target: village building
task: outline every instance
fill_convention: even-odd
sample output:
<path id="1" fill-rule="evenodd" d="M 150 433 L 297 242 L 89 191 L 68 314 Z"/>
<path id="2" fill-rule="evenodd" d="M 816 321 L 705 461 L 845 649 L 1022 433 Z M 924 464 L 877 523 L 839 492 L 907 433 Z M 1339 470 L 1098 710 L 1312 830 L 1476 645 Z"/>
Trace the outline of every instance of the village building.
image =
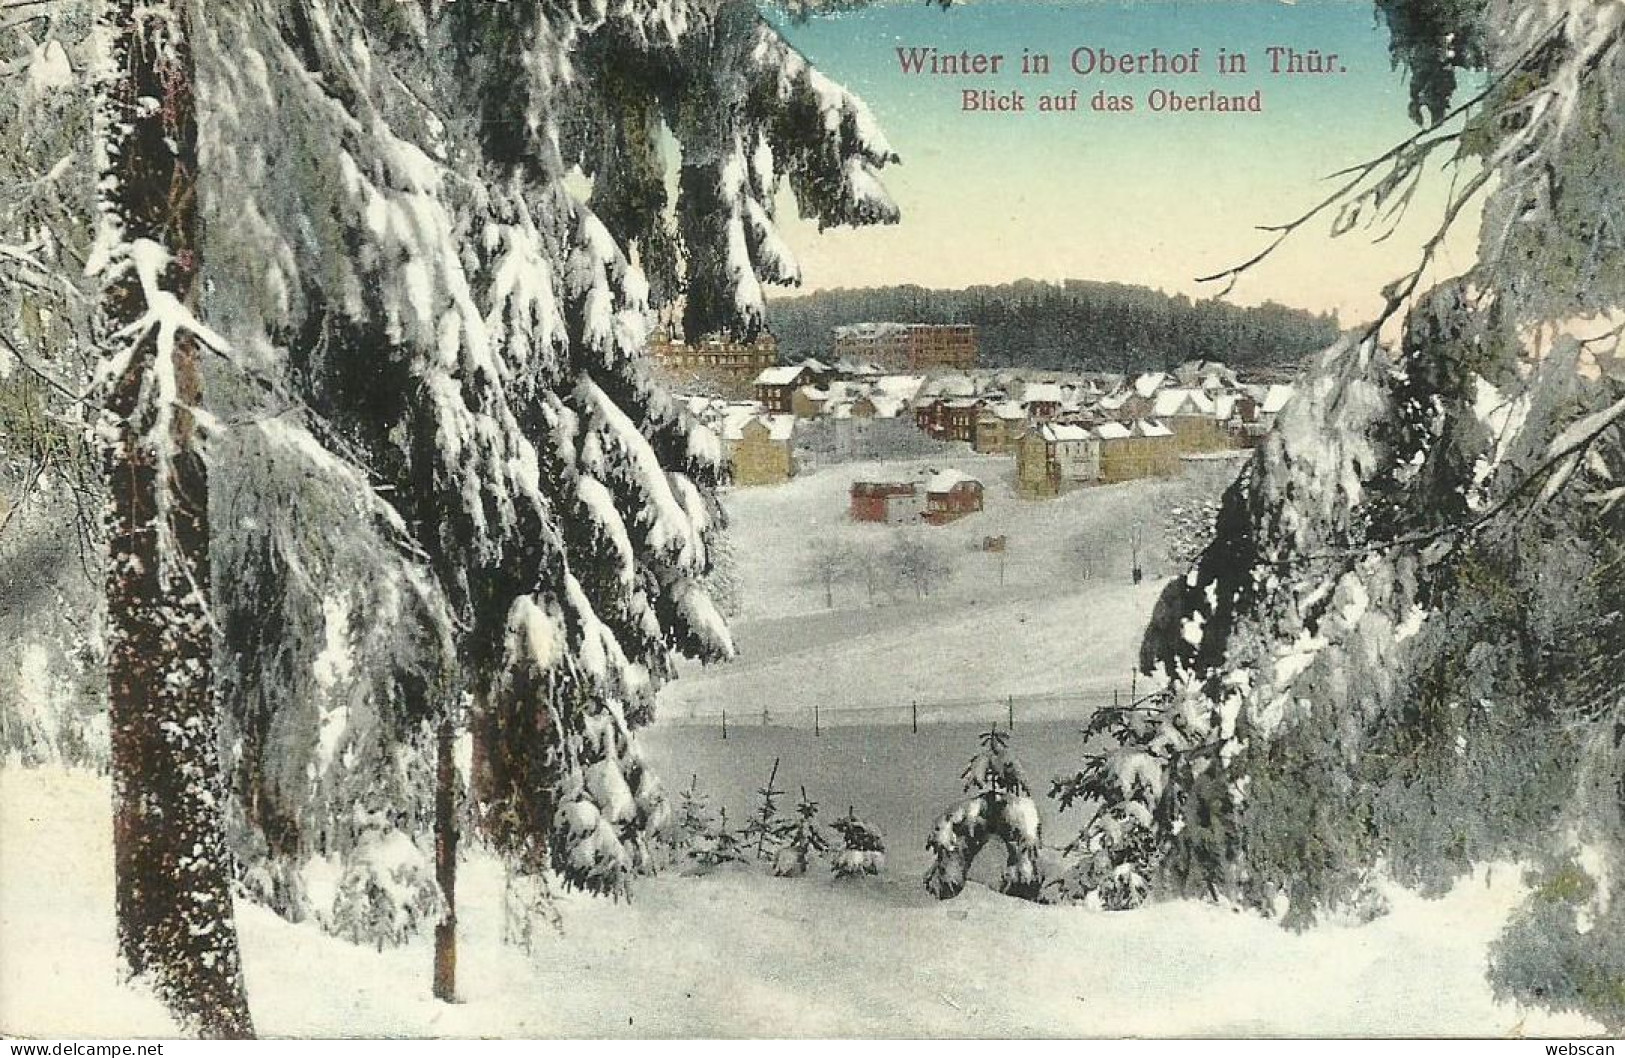
<path id="1" fill-rule="evenodd" d="M 929 524 L 941 525 L 984 510 L 984 487 L 980 481 L 958 470 L 950 469 L 936 472 L 924 484 L 925 504 L 924 520 Z"/>
<path id="2" fill-rule="evenodd" d="M 793 448 L 796 419 L 785 413 L 732 418 L 724 423 L 724 448 L 731 467 L 733 485 L 752 486 L 780 484 L 792 479 L 795 472 Z"/>
<path id="3" fill-rule="evenodd" d="M 767 412 L 775 414 L 792 414 L 792 396 L 797 389 L 809 383 L 811 373 L 800 364 L 768 368 L 758 373 L 754 380 L 754 396 Z"/>
<path id="4" fill-rule="evenodd" d="M 1102 442 L 1095 431 L 1086 426 L 1075 424 L 1046 423 L 1029 428 L 1015 442 L 1018 494 L 1026 498 L 1042 498 L 1056 496 L 1069 489 L 1098 481 L 1102 472 L 1101 458 Z"/>
<path id="5" fill-rule="evenodd" d="M 843 379 L 843 375 L 838 366 L 826 363 L 816 358 L 809 357 L 799 363 L 806 370 L 808 384 L 822 387 Z"/>
<path id="6" fill-rule="evenodd" d="M 830 389 L 811 385 L 803 385 L 792 392 L 790 413 L 799 418 L 818 418 L 826 413 L 833 402 L 833 394 Z"/>
<path id="7" fill-rule="evenodd" d="M 982 402 L 974 398 L 961 398 L 942 402 L 940 417 L 940 432 L 934 435 L 946 440 L 973 443 L 975 438 Z"/>
<path id="8" fill-rule="evenodd" d="M 910 405 L 919 399 L 927 380 L 923 375 L 886 375 L 875 379 L 871 385 L 870 393 L 894 399 L 905 405 Z"/>
<path id="9" fill-rule="evenodd" d="M 834 366 L 838 378 L 862 382 L 872 382 L 880 378 L 885 373 L 880 366 L 871 362 L 846 358 L 839 358 Z"/>
<path id="10" fill-rule="evenodd" d="M 691 344 L 677 338 L 668 329 L 657 332 L 651 339 L 647 350 L 657 374 L 674 389 L 683 392 L 708 392 L 730 400 L 752 397 L 754 380 L 763 372 L 779 363 L 776 337 L 766 332 L 750 343 L 718 338 L 705 339 Z"/>
<path id="11" fill-rule="evenodd" d="M 1017 439 L 1026 427 L 1026 416 L 1022 406 L 1012 400 L 984 405 L 978 413 L 973 447 L 977 452 L 989 454 L 1010 454 L 1014 452 Z"/>
<path id="12" fill-rule="evenodd" d="M 1152 417 L 1172 429 L 1180 452 L 1206 452 L 1232 447 L 1231 436 L 1218 416 L 1217 397 L 1199 388 L 1169 387 L 1158 391 L 1153 400 Z"/>
<path id="13" fill-rule="evenodd" d="M 1095 431 L 1100 439 L 1100 481 L 1110 483 L 1139 479 L 1177 476 L 1180 471 L 1180 451 L 1172 430 L 1161 423 L 1141 420 L 1132 423 L 1110 422 L 1102 424 Z"/>
<path id="14" fill-rule="evenodd" d="M 1261 433 L 1268 433 L 1274 426 L 1277 417 L 1294 395 L 1294 387 L 1290 384 L 1271 384 L 1266 387 L 1258 408 L 1258 421 Z"/>
<path id="15" fill-rule="evenodd" d="M 833 332 L 835 355 L 840 359 L 870 362 L 890 371 L 972 370 L 978 362 L 978 332 L 975 325 L 877 322 L 838 327 Z"/>
<path id="16" fill-rule="evenodd" d="M 897 419 L 906 409 L 904 400 L 873 392 L 869 392 L 855 399 L 850 406 L 850 414 L 852 418 L 863 419 Z"/>
<path id="17" fill-rule="evenodd" d="M 854 482 L 849 489 L 849 514 L 853 521 L 893 525 L 917 524 L 922 520 L 925 510 L 925 496 L 915 482 Z"/>
<path id="18" fill-rule="evenodd" d="M 1053 421 L 1060 413 L 1067 398 L 1062 386 L 1053 382 L 1027 384 L 1023 387 L 1020 402 L 1025 411 L 1025 417 L 1032 422 L 1042 422 Z"/>

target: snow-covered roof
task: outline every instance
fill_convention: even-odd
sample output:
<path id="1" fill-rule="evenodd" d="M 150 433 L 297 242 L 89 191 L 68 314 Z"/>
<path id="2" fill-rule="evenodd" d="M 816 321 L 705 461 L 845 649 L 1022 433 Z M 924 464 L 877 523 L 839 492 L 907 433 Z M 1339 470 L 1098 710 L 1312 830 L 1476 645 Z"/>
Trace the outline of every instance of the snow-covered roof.
<path id="1" fill-rule="evenodd" d="M 943 396 L 963 397 L 974 396 L 976 392 L 976 385 L 973 379 L 964 375 L 946 375 L 931 381 L 927 388 L 928 392 L 936 395 Z"/>
<path id="2" fill-rule="evenodd" d="M 824 373 L 831 370 L 831 366 L 826 364 L 818 359 L 809 357 L 801 362 L 800 366 L 817 373 Z"/>
<path id="3" fill-rule="evenodd" d="M 1137 433 L 1144 437 L 1173 437 L 1173 431 L 1169 428 L 1156 420 L 1141 420 L 1134 425 Z"/>
<path id="4" fill-rule="evenodd" d="M 1012 421 L 1019 421 L 1025 419 L 1025 411 L 1020 403 L 1013 401 L 1003 401 L 987 405 L 985 410 L 1003 420 Z"/>
<path id="5" fill-rule="evenodd" d="M 968 483 L 981 487 L 981 481 L 957 469 L 947 469 L 935 472 L 926 480 L 924 488 L 928 494 L 938 494 L 947 493 L 957 486 Z"/>
<path id="6" fill-rule="evenodd" d="M 1040 437 L 1049 442 L 1072 442 L 1094 440 L 1096 435 L 1090 428 L 1076 424 L 1047 424 L 1039 431 Z"/>
<path id="7" fill-rule="evenodd" d="M 1240 394 L 1230 393 L 1220 393 L 1213 396 L 1214 410 L 1214 418 L 1220 421 L 1228 421 L 1236 416 L 1236 406 L 1240 398 Z"/>
<path id="8" fill-rule="evenodd" d="M 1059 403 L 1064 399 L 1062 387 L 1056 383 L 1029 383 L 1023 388 L 1021 400 L 1024 404 L 1039 403 Z"/>
<path id="9" fill-rule="evenodd" d="M 1133 436 L 1133 430 L 1128 426 L 1119 422 L 1107 422 L 1096 428 L 1096 432 L 1102 440 L 1114 440 L 1125 439 Z"/>
<path id="10" fill-rule="evenodd" d="M 963 410 L 980 407 L 982 402 L 972 397 L 970 398 L 961 398 L 945 401 L 944 406 L 950 409 Z"/>
<path id="11" fill-rule="evenodd" d="M 880 394 L 871 394 L 868 399 L 874 408 L 876 418 L 894 418 L 901 414 L 905 403 L 901 398 Z"/>
<path id="12" fill-rule="evenodd" d="M 735 441 L 742 439 L 745 429 L 752 424 L 760 424 L 766 428 L 770 439 L 774 441 L 787 441 L 792 438 L 796 425 L 796 416 L 788 414 L 759 414 L 754 411 L 736 412 L 728 415 L 723 419 L 722 434 L 726 440 Z"/>
<path id="13" fill-rule="evenodd" d="M 1110 411 L 1116 411 L 1124 405 L 1133 393 L 1125 390 L 1114 393 L 1101 398 L 1098 403 L 1103 410 Z"/>
<path id="14" fill-rule="evenodd" d="M 874 388 L 880 393 L 904 401 L 912 400 L 918 395 L 926 381 L 925 376 L 913 375 L 889 375 L 878 378 L 874 383 Z"/>
<path id="15" fill-rule="evenodd" d="M 870 362 L 855 361 L 848 358 L 840 358 L 834 366 L 836 370 L 841 373 L 857 376 L 877 376 L 883 373 L 880 367 Z"/>
<path id="16" fill-rule="evenodd" d="M 1148 372 L 1140 375 L 1134 380 L 1133 389 L 1140 397 L 1149 398 L 1161 388 L 1168 380 L 1166 373 L 1160 372 Z"/>
<path id="17" fill-rule="evenodd" d="M 805 369 L 803 365 L 788 365 L 764 369 L 755 379 L 755 385 L 781 386 L 794 384 L 800 379 Z"/>
<path id="18" fill-rule="evenodd" d="M 1214 403 L 1212 398 L 1201 390 L 1192 388 L 1163 388 L 1156 393 L 1153 402 L 1152 414 L 1157 417 L 1196 414 L 1210 416 L 1214 414 Z"/>
<path id="19" fill-rule="evenodd" d="M 1261 402 L 1261 411 L 1266 414 L 1272 414 L 1280 412 L 1294 395 L 1294 387 L 1289 384 L 1272 384 L 1268 388 Z"/>

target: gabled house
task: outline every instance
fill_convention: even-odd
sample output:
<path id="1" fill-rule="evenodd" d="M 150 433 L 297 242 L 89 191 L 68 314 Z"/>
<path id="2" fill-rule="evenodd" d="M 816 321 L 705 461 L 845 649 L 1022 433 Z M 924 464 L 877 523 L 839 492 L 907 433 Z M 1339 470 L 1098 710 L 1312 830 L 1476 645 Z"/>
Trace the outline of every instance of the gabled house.
<path id="1" fill-rule="evenodd" d="M 992 454 L 1007 454 L 1014 451 L 1015 444 L 1026 424 L 1026 415 L 1020 404 L 1011 401 L 983 405 L 978 414 L 973 447 L 977 452 Z"/>
<path id="2" fill-rule="evenodd" d="M 1061 385 L 1053 382 L 1029 383 L 1023 387 L 1020 402 L 1024 409 L 1026 418 L 1033 422 L 1042 422 L 1051 421 L 1059 415 L 1066 399 L 1066 395 Z"/>
<path id="3" fill-rule="evenodd" d="M 1103 424 L 1095 430 L 1100 438 L 1100 477 L 1103 482 L 1111 483 L 1142 478 L 1176 476 L 1180 471 L 1180 450 L 1173 431 L 1162 423 L 1141 420 L 1132 423 L 1112 422 Z"/>
<path id="4" fill-rule="evenodd" d="M 811 374 L 803 364 L 769 367 L 758 374 L 754 383 L 756 400 L 771 414 L 792 414 L 792 396 L 795 390 L 811 382 Z"/>
<path id="5" fill-rule="evenodd" d="M 1152 418 L 1171 428 L 1181 452 L 1205 452 L 1231 447 L 1230 437 L 1218 416 L 1217 397 L 1201 389 L 1190 387 L 1169 387 L 1159 390 L 1153 399 Z"/>
<path id="6" fill-rule="evenodd" d="M 1018 494 L 1028 498 L 1051 497 L 1078 486 L 1095 482 L 1101 477 L 1101 441 L 1095 430 L 1080 424 L 1047 423 L 1028 428 L 1016 441 Z"/>
<path id="7" fill-rule="evenodd" d="M 933 473 L 924 484 L 925 504 L 924 521 L 940 526 L 984 509 L 984 487 L 980 481 L 958 470 L 948 469 Z"/>
<path id="8" fill-rule="evenodd" d="M 895 525 L 916 524 L 922 520 L 925 509 L 925 496 L 915 482 L 854 482 L 849 489 L 849 514 L 853 521 Z"/>
<path id="9" fill-rule="evenodd" d="M 771 485 L 787 482 L 795 473 L 793 448 L 796 419 L 789 414 L 765 414 L 733 419 L 725 422 L 723 437 L 725 451 L 732 469 L 732 483 L 739 486 Z"/>

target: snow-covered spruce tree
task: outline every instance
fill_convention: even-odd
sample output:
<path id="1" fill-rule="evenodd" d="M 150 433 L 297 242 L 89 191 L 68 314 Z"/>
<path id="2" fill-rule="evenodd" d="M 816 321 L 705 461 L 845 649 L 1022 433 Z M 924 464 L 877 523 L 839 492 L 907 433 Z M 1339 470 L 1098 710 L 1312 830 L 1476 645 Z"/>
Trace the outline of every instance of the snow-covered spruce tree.
<path id="1" fill-rule="evenodd" d="M 104 277 L 105 351 L 98 375 L 106 396 L 100 425 L 110 502 L 107 592 L 116 905 L 120 953 L 132 974 L 150 980 L 156 993 L 185 1027 L 211 1037 L 252 1036 L 232 908 L 231 867 L 220 810 L 225 792 L 218 754 L 216 702 L 213 694 L 207 473 L 196 437 L 195 413 L 202 403 L 199 342 L 221 343 L 195 317 L 200 269 L 195 82 L 186 5 L 127 1 L 104 5 L 99 26 L 109 47 L 100 74 L 96 129 L 100 194 L 98 250 L 88 270 Z"/>
<path id="2" fill-rule="evenodd" d="M 669 815 L 659 786 L 642 762 L 635 740 L 677 652 L 716 658 L 730 645 L 703 585 L 720 519 L 712 492 L 722 472 L 717 442 L 650 383 L 640 353 L 652 297 L 632 258 L 654 262 L 657 235 L 615 198 L 656 154 L 599 153 L 594 145 L 615 123 L 589 120 L 601 108 L 650 105 L 677 132 L 693 69 L 714 48 L 721 21 L 716 4 L 635 4 L 597 13 L 555 5 L 334 4 L 305 0 L 274 11 L 214 5 L 207 12 L 205 176 L 218 201 L 233 204 L 210 224 L 224 246 L 211 301 L 234 339 L 247 402 L 284 404 L 283 435 L 267 438 L 299 455 L 323 448 L 366 475 L 365 508 L 388 505 L 378 556 L 398 549 L 441 595 L 451 617 L 453 666 L 443 682 L 416 672 L 398 682 L 429 700 L 401 702 L 399 728 L 441 715 L 465 693 L 473 697 L 477 810 L 483 831 L 523 870 L 559 869 L 568 884 L 618 894 L 647 859 L 645 840 Z M 812 72 L 764 23 L 732 23 L 751 38 L 753 180 L 790 180 L 804 210 L 829 223 L 886 218 L 871 170 L 889 156 L 858 134 L 862 105 Z M 748 333 L 765 257 L 746 252 L 728 274 L 742 292 L 714 322 Z M 733 252 L 737 226 L 684 247 L 699 269 Z M 583 205 L 565 180 L 574 161 L 593 179 L 594 200 Z M 410 598 L 398 612 L 430 617 L 421 639 L 436 642 L 442 624 Z M 367 712 L 329 711 L 332 741 Z M 711 207 L 700 191 L 678 198 L 677 215 Z M 811 126 L 774 117 L 792 105 L 812 109 Z M 298 555 L 281 543 L 280 566 L 295 569 Z M 708 111 L 729 114 L 726 95 L 713 95 Z M 758 235 L 772 226 L 743 204 Z M 659 136 L 627 151 L 659 151 Z M 264 188 L 245 201 L 231 189 Z"/>
<path id="3" fill-rule="evenodd" d="M 793 816 L 780 821 L 776 835 L 779 847 L 774 858 L 774 875 L 781 877 L 799 877 L 806 874 L 815 856 L 827 853 L 830 848 L 828 838 L 817 822 L 819 805 L 808 797 L 803 786 Z"/>
<path id="4" fill-rule="evenodd" d="M 770 860 L 776 857 L 780 834 L 786 821 L 778 809 L 778 798 L 785 793 L 774 785 L 780 761 L 775 758 L 768 781 L 758 792 L 759 801 L 756 809 L 740 833 L 744 844 L 751 849 L 756 860 Z"/>
<path id="5" fill-rule="evenodd" d="M 1412 82 L 1419 109 L 1439 114 L 1440 71 L 1483 63 L 1486 85 L 1433 128 L 1357 173 L 1342 204 L 1341 228 L 1362 211 L 1382 213 L 1432 150 L 1453 145 L 1470 173 L 1452 199 L 1441 232 L 1481 192 L 1487 198 L 1478 262 L 1466 277 L 1417 292 L 1442 235 L 1424 247 L 1422 266 L 1388 287 L 1389 313 L 1407 312 L 1398 349 L 1379 347 L 1375 326 L 1329 350 L 1223 503 L 1213 544 L 1160 601 L 1142 652 L 1142 667 L 1171 677 L 1169 693 L 1111 731 L 1117 741 L 1068 788 L 1099 807 L 1082 840 L 1106 859 L 1078 888 L 1098 892 L 1126 871 L 1167 892 L 1224 896 L 1305 924 L 1329 909 L 1371 914 L 1373 868 L 1426 892 L 1439 892 L 1473 864 L 1554 849 L 1529 905 L 1497 949 L 1494 980 L 1509 996 L 1581 1010 L 1614 1026 L 1625 1022 L 1611 930 L 1594 928 L 1605 917 L 1622 842 L 1617 792 L 1619 685 L 1598 675 L 1620 665 L 1620 449 L 1625 400 L 1606 354 L 1619 348 L 1608 318 L 1625 300 L 1619 235 L 1596 220 L 1625 206 L 1618 142 L 1621 4 L 1395 3 L 1383 6 L 1403 62 L 1435 71 Z"/>
<path id="6" fill-rule="evenodd" d="M 980 737 L 981 750 L 973 756 L 962 773 L 964 791 L 969 795 L 948 809 L 935 824 L 926 844 L 935 859 L 925 878 L 926 890 L 939 899 L 949 899 L 962 893 L 972 864 L 989 839 L 997 839 L 1005 845 L 1006 861 L 998 891 L 1021 899 L 1037 900 L 1044 882 L 1038 858 L 1041 838 L 1039 816 L 1023 769 L 1009 749 L 1010 732 L 1000 732 L 995 726 Z"/>
<path id="7" fill-rule="evenodd" d="M 0 755 L 28 764 L 61 762 L 106 770 L 106 752 L 101 520 L 105 504 L 95 449 L 86 442 L 85 394 L 96 363 L 95 286 L 82 272 L 94 235 L 96 173 L 84 163 L 95 96 L 90 83 L 91 13 L 87 3 L 61 3 L 16 24 L 0 39 L 0 582 L 7 587 L 0 594 Z"/>
<path id="8" fill-rule="evenodd" d="M 665 229 L 663 189 L 638 175 L 664 170 L 659 135 L 630 134 L 659 120 L 682 147 L 683 170 L 675 212 L 682 239 L 687 332 L 750 334 L 760 323 L 761 281 L 792 278 L 788 257 L 772 226 L 772 194 L 787 178 L 803 213 L 830 224 L 890 220 L 896 215 L 872 175 L 891 156 L 860 103 L 811 70 L 747 4 L 696 4 L 631 6 L 582 31 L 572 57 L 576 80 L 556 86 L 531 72 L 528 92 L 513 92 L 511 72 L 489 47 L 468 59 L 474 85 L 481 85 L 486 154 L 569 204 L 560 182 L 568 159 L 594 178 L 593 213 L 578 209 L 592 236 L 574 250 L 569 276 L 587 285 L 576 298 L 584 339 L 572 343 L 574 379 L 559 425 L 584 424 L 586 437 L 576 438 L 581 517 L 565 519 L 569 563 L 605 627 L 583 629 L 589 662 L 603 649 L 610 673 L 589 672 L 591 698 L 620 697 L 631 728 L 646 721 L 653 687 L 669 676 L 671 647 L 705 657 L 725 648 L 713 606 L 694 577 L 705 571 L 705 541 L 719 525 L 710 493 L 721 471 L 713 437 L 692 427 L 664 395 L 650 387 L 637 352 L 643 333 L 641 284 L 623 289 L 620 301 L 627 317 L 611 327 L 612 286 L 634 279 L 616 245 L 654 265 L 672 233 Z M 652 818 L 640 807 L 606 821 L 596 787 L 613 790 L 615 775 L 594 776 L 599 750 L 588 746 L 578 787 L 561 790 L 569 825 L 553 856 L 590 888 L 614 891 L 644 856 L 632 835 Z M 483 33 L 512 33 L 526 62 L 554 61 L 524 13 L 479 10 Z M 494 770 L 492 798 L 536 819 L 552 811 L 518 769 Z M 601 854 L 615 827 L 628 854 L 625 864 Z M 651 571 L 633 576 L 628 550 Z M 519 718 L 535 706 L 509 695 Z M 682 468 L 669 483 L 657 475 L 660 468 Z M 711 171 L 716 187 L 695 177 Z M 540 660 L 516 658 L 521 669 Z M 636 202 L 621 193 L 637 187 Z"/>
<path id="9" fill-rule="evenodd" d="M 667 830 L 666 839 L 675 854 L 680 857 L 691 857 L 693 852 L 714 830 L 718 824 L 708 798 L 699 790 L 697 773 L 693 773 L 688 786 L 680 791 L 677 798 L 672 826 Z"/>
<path id="10" fill-rule="evenodd" d="M 726 808 L 720 810 L 714 827 L 698 839 L 689 852 L 690 858 L 700 868 L 707 871 L 731 863 L 748 863 L 753 853 L 740 834 L 729 826 Z"/>
<path id="11" fill-rule="evenodd" d="M 836 820 L 831 826 L 841 840 L 841 847 L 835 851 L 831 859 L 832 871 L 838 879 L 854 878 L 879 874 L 885 865 L 885 850 L 883 837 L 877 828 L 856 816 L 854 809 L 850 805 L 847 815 Z"/>

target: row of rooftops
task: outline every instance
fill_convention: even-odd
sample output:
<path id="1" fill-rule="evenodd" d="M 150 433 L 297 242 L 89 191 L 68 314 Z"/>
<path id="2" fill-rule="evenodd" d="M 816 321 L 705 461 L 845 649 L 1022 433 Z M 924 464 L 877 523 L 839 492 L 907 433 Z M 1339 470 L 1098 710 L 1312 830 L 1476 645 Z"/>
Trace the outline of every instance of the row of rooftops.
<path id="1" fill-rule="evenodd" d="M 876 374 L 843 378 L 832 366 L 819 384 L 804 381 L 828 365 L 816 361 L 767 369 L 756 379 L 759 385 L 786 386 L 797 384 L 796 394 L 816 404 L 819 418 L 846 419 L 858 414 L 879 419 L 899 418 L 914 409 L 935 404 L 948 411 L 974 411 L 1010 422 L 1062 423 L 1095 432 L 1091 435 L 1109 440 L 1118 436 L 1114 423 L 1127 423 L 1142 436 L 1158 436 L 1169 420 L 1193 417 L 1229 424 L 1267 422 L 1290 401 L 1294 387 L 1281 383 L 1250 384 L 1238 382 L 1227 367 L 1211 364 L 1189 365 L 1176 372 L 1149 372 L 1130 379 L 1120 376 L 1050 372 L 1024 373 L 1017 369 L 936 375 Z M 788 439 L 796 426 L 793 414 L 765 414 L 760 402 L 687 397 L 689 410 L 727 440 L 738 440 L 745 422 L 760 417 L 775 440 Z M 1242 416 L 1242 401 L 1250 402 Z"/>
<path id="2" fill-rule="evenodd" d="M 1108 421 L 1091 426 L 1078 423 L 1046 423 L 1037 427 L 1036 434 L 1042 440 L 1053 443 L 1126 440 L 1133 438 L 1156 438 L 1173 437 L 1174 433 L 1169 427 L 1153 419 L 1128 422 Z"/>
<path id="3" fill-rule="evenodd" d="M 1188 383 L 1169 373 L 1153 372 L 1116 382 L 1112 376 L 1081 376 L 1070 381 L 1025 380 L 1008 372 L 951 373 L 936 376 L 879 374 L 860 378 L 835 378 L 820 383 L 811 380 L 826 373 L 822 362 L 812 361 L 766 369 L 755 379 L 757 386 L 795 386 L 816 400 L 841 400 L 874 393 L 910 404 L 934 398 L 949 401 L 975 401 L 1025 405 L 1046 404 L 1076 408 L 1095 405 L 1107 413 L 1116 411 L 1135 398 L 1153 403 L 1144 412 L 1157 419 L 1185 415 L 1230 419 L 1236 402 L 1244 397 L 1254 400 L 1265 414 L 1277 413 L 1292 395 L 1293 386 L 1279 383 L 1241 384 L 1229 370 L 1214 369 Z"/>

